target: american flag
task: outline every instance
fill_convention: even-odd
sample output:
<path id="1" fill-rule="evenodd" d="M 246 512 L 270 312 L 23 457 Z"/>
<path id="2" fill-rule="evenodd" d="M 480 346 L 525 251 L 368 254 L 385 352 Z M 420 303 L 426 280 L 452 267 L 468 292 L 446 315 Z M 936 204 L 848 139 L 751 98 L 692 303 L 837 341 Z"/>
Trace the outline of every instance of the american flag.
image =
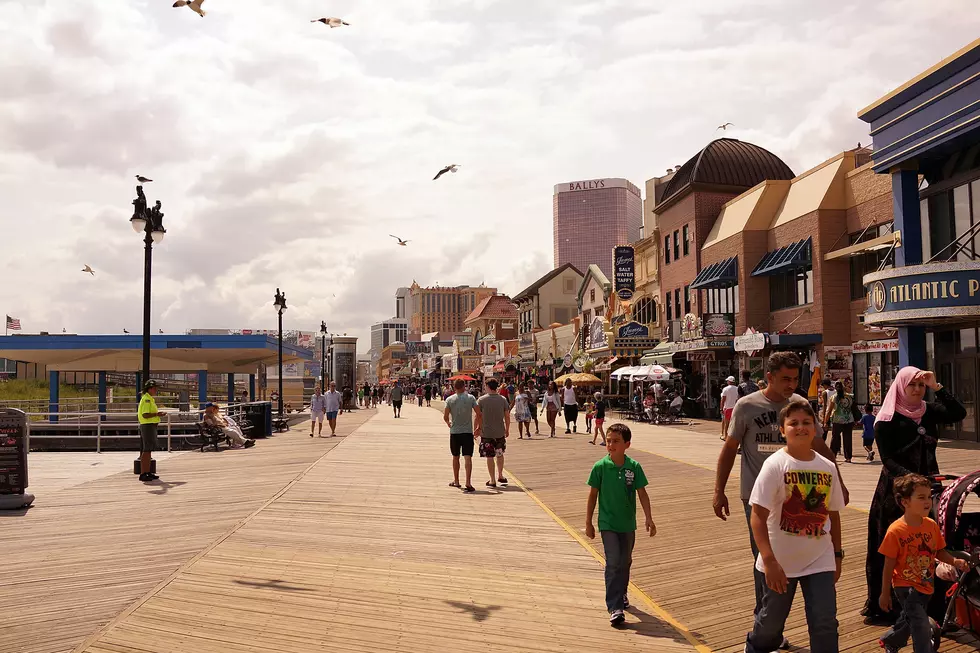
<path id="1" fill-rule="evenodd" d="M 21 323 L 19 319 L 15 319 L 8 315 L 6 315 L 6 329 L 11 330 L 21 330 Z"/>

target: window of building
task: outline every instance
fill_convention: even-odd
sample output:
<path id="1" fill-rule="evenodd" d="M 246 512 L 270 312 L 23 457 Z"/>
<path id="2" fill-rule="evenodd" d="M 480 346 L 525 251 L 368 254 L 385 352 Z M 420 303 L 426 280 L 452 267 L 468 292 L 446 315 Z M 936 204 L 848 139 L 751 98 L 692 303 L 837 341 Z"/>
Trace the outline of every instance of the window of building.
<path id="1" fill-rule="evenodd" d="M 567 324 L 571 322 L 573 309 L 568 307 L 553 307 L 552 312 L 553 321 L 562 324 Z"/>
<path id="2" fill-rule="evenodd" d="M 690 290 L 688 285 L 685 285 L 683 290 L 684 304 L 685 314 L 691 313 L 691 295 Z"/>
<path id="3" fill-rule="evenodd" d="M 713 288 L 704 291 L 704 302 L 705 312 L 710 313 L 735 313 L 739 312 L 739 287 L 737 285 L 727 288 Z"/>
<path id="4" fill-rule="evenodd" d="M 590 290 L 590 303 L 594 303 L 595 301 L 595 290 L 594 288 Z"/>
<path id="5" fill-rule="evenodd" d="M 642 324 L 655 324 L 657 321 L 657 307 L 656 303 L 652 298 L 646 297 L 637 302 L 633 314 L 634 320 Z"/>
<path id="6" fill-rule="evenodd" d="M 675 316 L 676 314 L 679 320 L 682 315 L 681 311 L 681 295 L 680 297 L 681 290 L 677 288 L 674 292 L 674 302 Z"/>
<path id="7" fill-rule="evenodd" d="M 888 248 L 860 254 L 849 259 L 850 271 L 850 297 L 852 301 L 864 298 L 866 294 L 863 282 L 864 275 L 877 271 L 882 262 L 887 259 L 886 267 L 894 267 L 894 252 Z M 860 232 L 849 235 L 849 240 L 851 245 L 870 240 L 891 233 L 892 223 L 870 228 L 862 236 Z"/>
<path id="8" fill-rule="evenodd" d="M 666 310 L 666 319 L 669 323 L 673 318 L 673 314 L 671 297 L 671 293 L 668 291 L 666 294 L 665 306 Z"/>
<path id="9" fill-rule="evenodd" d="M 673 254 L 674 260 L 680 259 L 679 238 L 679 231 L 675 230 L 673 233 Z"/>
<path id="10" fill-rule="evenodd" d="M 689 226 L 684 224 L 683 231 L 683 254 L 685 257 L 689 255 Z"/>
<path id="11" fill-rule="evenodd" d="M 980 180 L 975 180 L 970 183 L 965 183 L 950 189 L 932 193 L 920 201 L 921 219 L 924 225 L 928 225 L 928 229 L 923 228 L 923 247 L 924 259 L 943 253 L 937 260 L 971 260 L 980 254 L 980 235 L 975 234 L 973 238 L 961 248 L 961 244 L 951 245 L 956 238 L 965 234 L 980 221 Z"/>
<path id="12" fill-rule="evenodd" d="M 564 288 L 564 293 L 575 293 L 575 278 L 563 278 Z"/>
<path id="13" fill-rule="evenodd" d="M 813 302 L 813 290 L 812 265 L 803 269 L 770 276 L 770 309 L 774 311 L 789 307 L 806 305 Z"/>
<path id="14" fill-rule="evenodd" d="M 665 264 L 669 264 L 671 260 L 670 255 L 670 235 L 666 235 L 665 238 L 664 254 L 665 260 Z"/>

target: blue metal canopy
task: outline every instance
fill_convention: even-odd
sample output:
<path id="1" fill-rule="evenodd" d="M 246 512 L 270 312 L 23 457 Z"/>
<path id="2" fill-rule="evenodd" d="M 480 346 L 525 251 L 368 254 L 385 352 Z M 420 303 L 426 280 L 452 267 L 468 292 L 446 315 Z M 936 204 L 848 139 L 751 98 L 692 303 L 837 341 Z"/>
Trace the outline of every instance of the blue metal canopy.
<path id="1" fill-rule="evenodd" d="M 693 289 L 729 288 L 738 284 L 738 276 L 737 257 L 732 257 L 706 267 L 701 270 L 696 277 L 689 288 Z"/>
<path id="2" fill-rule="evenodd" d="M 773 276 L 812 265 L 812 236 L 808 238 L 769 252 L 765 255 L 752 272 L 750 276 Z"/>

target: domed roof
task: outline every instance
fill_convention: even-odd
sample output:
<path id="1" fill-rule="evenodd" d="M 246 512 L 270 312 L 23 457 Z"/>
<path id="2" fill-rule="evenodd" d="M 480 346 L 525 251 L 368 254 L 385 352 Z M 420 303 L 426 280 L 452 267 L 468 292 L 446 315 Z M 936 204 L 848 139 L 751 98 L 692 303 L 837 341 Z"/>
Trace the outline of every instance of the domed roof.
<path id="1" fill-rule="evenodd" d="M 789 180 L 795 177 L 793 171 L 778 157 L 762 147 L 735 139 L 723 138 L 714 140 L 680 167 L 665 187 L 661 205 L 681 196 L 683 191 L 696 184 L 717 187 L 731 187 L 732 191 L 742 192 L 765 180 Z"/>

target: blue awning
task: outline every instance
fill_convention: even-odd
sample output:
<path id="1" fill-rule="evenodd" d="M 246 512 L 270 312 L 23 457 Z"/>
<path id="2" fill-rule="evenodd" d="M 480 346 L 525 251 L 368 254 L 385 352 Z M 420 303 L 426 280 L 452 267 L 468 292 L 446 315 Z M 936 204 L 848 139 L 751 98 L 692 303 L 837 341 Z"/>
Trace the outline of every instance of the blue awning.
<path id="1" fill-rule="evenodd" d="M 690 287 L 692 289 L 727 288 L 732 287 L 738 284 L 738 276 L 737 257 L 732 257 L 706 267 L 701 270 L 696 277 Z"/>
<path id="2" fill-rule="evenodd" d="M 769 252 L 765 255 L 752 272 L 750 276 L 770 276 L 780 274 L 794 270 L 804 268 L 812 264 L 812 237 L 800 241 Z"/>

